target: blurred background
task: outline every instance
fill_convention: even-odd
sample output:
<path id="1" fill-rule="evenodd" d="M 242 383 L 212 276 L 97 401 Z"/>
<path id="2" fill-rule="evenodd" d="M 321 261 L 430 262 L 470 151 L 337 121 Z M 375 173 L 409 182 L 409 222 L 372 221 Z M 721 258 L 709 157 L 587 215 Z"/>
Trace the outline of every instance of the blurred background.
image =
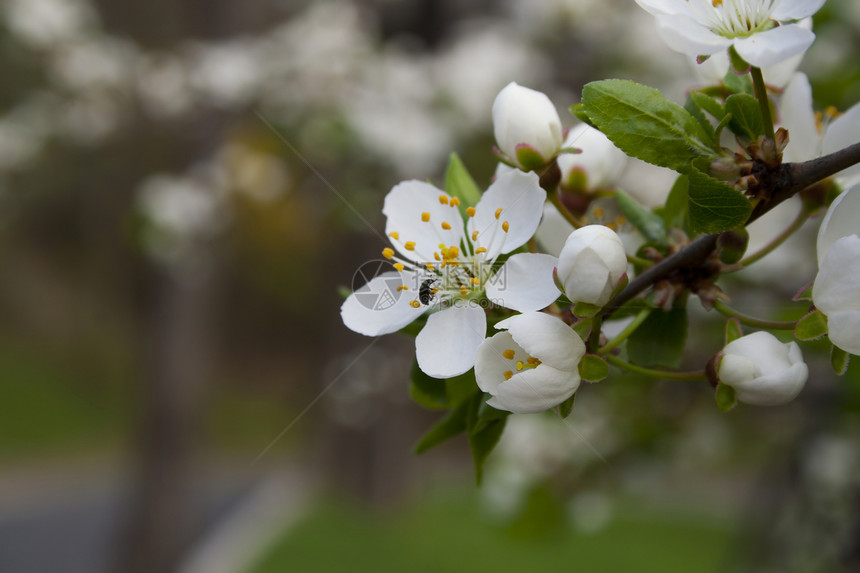
<path id="1" fill-rule="evenodd" d="M 409 402 L 408 377 L 413 351 L 411 339 L 395 335 L 372 340 L 351 333 L 340 323 L 338 286 L 351 287 L 355 270 L 383 249 L 381 205 L 385 193 L 401 179 L 441 180 L 449 153 L 457 151 L 482 186 L 495 170 L 489 109 L 497 92 L 511 80 L 547 92 L 569 127 L 576 122 L 567 112 L 586 81 L 620 76 L 658 87 L 678 102 L 696 82 L 690 65 L 655 38 L 651 18 L 629 0 L 245 0 L 154 0 L 145 3 L 99 0 L 4 0 L 0 6 L 0 527 L 0 571 L 14 573 L 368 571 L 516 571 L 579 566 L 591 571 L 858 571 L 860 563 L 860 368 L 836 379 L 824 354 L 805 349 L 813 374 L 801 398 L 780 409 L 744 407 L 719 415 L 708 387 L 621 377 L 581 390 L 570 420 L 528 415 L 512 419 L 480 489 L 476 488 L 466 440 L 456 440 L 418 457 L 410 449 L 439 415 Z M 845 109 L 860 99 L 860 8 L 853 0 L 829 0 L 814 22 L 818 39 L 800 67 L 811 76 L 817 106 Z M 778 305 L 814 277 L 810 265 L 808 240 L 777 257 L 784 278 L 774 287 L 760 273 L 740 276 L 727 285 L 739 308 L 791 319 L 804 312 L 795 305 Z M 721 320 L 697 313 L 714 326 L 690 332 L 690 365 L 698 367 L 721 345 Z M 649 205 L 659 204 L 672 179 L 655 170 L 633 178 L 627 189 Z"/>

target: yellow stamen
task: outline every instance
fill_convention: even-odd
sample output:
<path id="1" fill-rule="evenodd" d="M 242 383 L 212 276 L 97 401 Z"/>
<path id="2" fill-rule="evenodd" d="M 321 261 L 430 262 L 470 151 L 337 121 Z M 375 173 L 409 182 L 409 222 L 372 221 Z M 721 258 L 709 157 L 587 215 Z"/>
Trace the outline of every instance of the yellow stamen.
<path id="1" fill-rule="evenodd" d="M 466 210 L 466 214 L 470 217 L 474 217 L 475 216 L 476 210 L 474 207 L 468 207 Z"/>
<path id="2" fill-rule="evenodd" d="M 442 260 L 438 252 L 434 252 L 434 257 L 436 261 L 440 261 Z"/>
<path id="3" fill-rule="evenodd" d="M 440 204 L 445 205 L 449 203 L 448 197 L 445 195 L 441 195 L 440 194 L 439 199 Z"/>
<path id="4" fill-rule="evenodd" d="M 593 211 L 593 217 L 597 219 L 602 219 L 605 215 L 605 210 L 601 207 L 596 207 Z"/>
<path id="5" fill-rule="evenodd" d="M 428 212 L 423 212 L 421 215 L 421 220 L 424 222 L 428 222 L 430 219 L 430 213 Z"/>
<path id="6" fill-rule="evenodd" d="M 460 294 L 464 296 L 467 295 L 468 295 L 469 291 L 467 287 L 463 286 L 461 286 L 460 289 Z"/>
<path id="7" fill-rule="evenodd" d="M 477 240 L 479 233 L 480 232 L 476 230 L 475 232 L 474 230 L 471 236 L 473 242 Z"/>
<path id="8" fill-rule="evenodd" d="M 475 252 L 477 254 L 486 253 L 487 251 L 487 249 L 483 247 L 479 247 Z"/>
<path id="9" fill-rule="evenodd" d="M 456 259 L 459 255 L 459 248 L 455 246 L 452 246 L 448 249 L 449 253 L 448 258 L 452 259 Z"/>
<path id="10" fill-rule="evenodd" d="M 512 378 L 513 374 L 513 372 L 511 371 L 505 371 L 504 374 L 504 376 L 506 380 L 510 380 Z"/>
<path id="11" fill-rule="evenodd" d="M 401 285 L 397 287 L 398 292 L 399 291 L 404 291 L 409 290 L 409 287 L 406 285 Z"/>
<path id="12" fill-rule="evenodd" d="M 528 364 L 537 365 L 541 364 L 541 361 L 538 359 L 534 357 L 530 357 L 526 359 Z"/>
<path id="13" fill-rule="evenodd" d="M 409 241 L 404 244 L 404 248 L 410 251 L 414 251 L 415 247 L 415 242 L 411 241 Z"/>
<path id="14" fill-rule="evenodd" d="M 389 236 L 395 240 L 398 240 L 399 238 L 399 233 L 395 231 L 393 231 L 389 233 Z"/>
<path id="15" fill-rule="evenodd" d="M 511 360 L 513 359 L 515 355 L 515 351 L 512 349 L 508 349 L 503 352 L 503 356 L 507 359 Z"/>
<path id="16" fill-rule="evenodd" d="M 473 285 L 477 285 L 476 286 L 480 284 L 480 279 L 477 277 L 472 277 L 471 279 L 470 277 L 470 281 Z"/>
<path id="17" fill-rule="evenodd" d="M 524 361 L 517 361 L 516 363 L 516 367 L 517 371 L 522 371 L 525 366 L 526 365 L 522 362 Z"/>
<path id="18" fill-rule="evenodd" d="M 426 268 L 431 271 L 434 271 L 434 267 L 433 264 L 428 262 L 427 264 L 426 262 Z"/>
<path id="19" fill-rule="evenodd" d="M 504 221 L 502 224 L 502 227 L 503 231 L 507 233 L 509 230 L 509 228 L 510 226 L 508 221 Z"/>
<path id="20" fill-rule="evenodd" d="M 388 259 L 392 259 L 394 255 L 394 250 L 390 248 L 385 248 L 382 252 L 383 256 Z"/>
<path id="21" fill-rule="evenodd" d="M 396 271 L 402 272 L 404 269 L 404 265 L 401 263 L 394 263 L 394 265 L 393 266 L 398 270 Z"/>
<path id="22" fill-rule="evenodd" d="M 438 287 L 433 287 L 431 290 L 431 294 L 434 295 L 440 291 L 441 289 Z"/>
<path id="23" fill-rule="evenodd" d="M 421 303 L 417 300 L 412 300 L 409 305 L 416 309 L 421 307 Z"/>
<path id="24" fill-rule="evenodd" d="M 459 206 L 460 205 L 460 201 L 459 198 L 455 197 L 452 197 L 450 201 L 450 206 L 455 207 Z"/>
<path id="25" fill-rule="evenodd" d="M 442 229 L 445 230 L 449 230 L 452 228 L 450 224 L 447 222 L 442 222 L 441 225 Z"/>
<path id="26" fill-rule="evenodd" d="M 498 219 L 499 219 L 503 210 L 500 206 L 495 212 L 495 218 Z"/>

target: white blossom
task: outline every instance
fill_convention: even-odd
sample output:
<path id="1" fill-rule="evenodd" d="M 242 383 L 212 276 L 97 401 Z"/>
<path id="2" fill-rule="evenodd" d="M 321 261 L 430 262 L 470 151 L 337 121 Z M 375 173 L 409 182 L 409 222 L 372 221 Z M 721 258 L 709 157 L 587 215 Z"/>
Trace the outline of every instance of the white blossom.
<path id="1" fill-rule="evenodd" d="M 733 46 L 739 55 L 752 65 L 761 68 L 774 65 L 806 51 L 816 36 L 796 22 L 813 15 L 823 4 L 825 0 L 724 0 L 717 2 L 710 0 L 636 0 L 637 4 L 655 16 L 658 31 L 666 43 L 674 50 L 692 57 L 713 55 L 727 50 Z"/>
<path id="2" fill-rule="evenodd" d="M 820 227 L 817 243 L 819 269 L 813 288 L 813 301 L 816 307 L 827 316 L 828 336 L 833 344 L 851 354 L 860 355 L 860 184 L 837 197 L 830 207 Z"/>
<path id="3" fill-rule="evenodd" d="M 577 391 L 581 380 L 578 370 L 579 363 L 586 351 L 584 343 L 574 331 L 558 318 L 540 312 L 528 312 L 505 319 L 497 324 L 495 328 L 507 330 L 486 339 L 478 349 L 475 364 L 476 381 L 482 391 L 489 393 L 493 397 L 486 403 L 495 408 L 521 414 L 540 412 L 564 402 Z"/>
<path id="4" fill-rule="evenodd" d="M 718 375 L 720 382 L 735 389 L 738 400 L 748 404 L 766 406 L 779 405 L 789 402 L 797 396 L 805 385 L 808 375 L 808 368 L 804 361 L 799 347 L 795 342 L 783 343 L 770 333 L 764 331 L 760 331 L 739 338 L 726 345 L 719 360 Z"/>
<path id="5" fill-rule="evenodd" d="M 571 177 L 577 172 L 584 177 L 585 191 L 593 191 L 610 186 L 615 183 L 626 165 L 627 155 L 619 149 L 600 131 L 586 124 L 581 124 L 571 129 L 564 143 L 563 147 L 580 149 L 580 153 L 565 153 L 558 156 L 557 162 L 562 174 L 562 185 L 571 186 Z"/>
<path id="6" fill-rule="evenodd" d="M 561 148 L 563 142 L 562 125 L 555 107 L 544 93 L 511 82 L 499 92 L 494 102 L 492 111 L 495 139 L 500 150 L 508 160 L 524 170 L 529 170 L 550 162 Z M 533 164 L 536 158 L 542 160 L 540 164 Z"/>
<path id="7" fill-rule="evenodd" d="M 571 232 L 559 256 L 557 275 L 567 297 L 575 303 L 582 302 L 599 306 L 605 305 L 627 270 L 627 259 L 623 243 L 615 232 L 603 225 L 588 225 Z"/>
<path id="8" fill-rule="evenodd" d="M 784 92 L 779 106 L 781 125 L 789 131 L 790 140 L 783 154 L 784 161 L 791 162 L 805 161 L 840 150 L 860 141 L 860 104 L 856 104 L 841 115 L 833 107 L 818 115 L 813 108 L 812 91 L 808 78 L 805 74 L 798 72 L 792 78 Z M 860 165 L 854 165 L 833 176 L 844 188 L 860 182 Z"/>
<path id="9" fill-rule="evenodd" d="M 431 377 L 446 378 L 464 373 L 474 365 L 475 351 L 486 335 L 486 316 L 480 304 L 485 301 L 522 312 L 543 309 L 560 295 L 551 275 L 558 259 L 546 254 L 521 253 L 513 255 L 499 268 L 495 263 L 498 257 L 519 247 L 531 238 L 539 223 L 546 195 L 535 174 L 514 171 L 497 179 L 484 194 L 476 206 L 467 208 L 467 223 L 461 217 L 459 200 L 422 181 L 406 181 L 394 187 L 386 197 L 383 212 L 387 218 L 386 230 L 393 247 L 384 249 L 383 256 L 396 267 L 394 271 L 375 277 L 346 300 L 340 310 L 346 327 L 364 335 L 375 336 L 398 331 L 429 310 L 428 322 L 416 338 L 416 355 L 420 368 Z"/>

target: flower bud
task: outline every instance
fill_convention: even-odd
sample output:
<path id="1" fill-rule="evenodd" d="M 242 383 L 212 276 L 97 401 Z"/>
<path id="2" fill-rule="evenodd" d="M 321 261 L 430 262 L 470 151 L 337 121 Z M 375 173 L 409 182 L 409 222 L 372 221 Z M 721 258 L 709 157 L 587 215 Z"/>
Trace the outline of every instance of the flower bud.
<path id="1" fill-rule="evenodd" d="M 564 148 L 574 148 L 582 150 L 579 154 L 565 153 L 559 155 L 557 162 L 562 174 L 562 186 L 573 190 L 593 191 L 613 185 L 617 180 L 626 164 L 627 156 L 619 149 L 600 131 L 586 124 L 582 124 L 570 130 L 564 144 Z"/>
<path id="2" fill-rule="evenodd" d="M 574 303 L 582 302 L 598 306 L 603 306 L 608 303 L 612 293 L 627 270 L 627 259 L 623 243 L 616 233 L 607 227 L 600 225 L 589 225 L 574 231 L 569 235 L 559 256 L 557 275 L 564 288 L 565 295 Z"/>
<path id="3" fill-rule="evenodd" d="M 804 361 L 799 347 L 795 342 L 783 343 L 770 333 L 761 331 L 738 338 L 726 345 L 719 360 L 718 373 L 720 383 L 733 387 L 736 391 L 737 399 L 748 404 L 767 406 L 784 404 L 796 397 L 805 385 L 808 375 L 808 368 Z"/>
<path id="4" fill-rule="evenodd" d="M 560 150 L 563 142 L 561 121 L 553 104 L 544 93 L 527 88 L 511 82 L 496 96 L 492 111 L 495 138 L 502 155 L 521 169 L 527 171 L 536 169 L 550 162 Z"/>

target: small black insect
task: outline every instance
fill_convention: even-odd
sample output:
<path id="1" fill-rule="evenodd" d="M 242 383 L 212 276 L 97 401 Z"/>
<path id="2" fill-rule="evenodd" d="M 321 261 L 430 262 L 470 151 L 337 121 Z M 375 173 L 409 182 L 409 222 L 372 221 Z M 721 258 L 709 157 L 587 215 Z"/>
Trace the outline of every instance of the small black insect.
<path id="1" fill-rule="evenodd" d="M 427 279 L 421 283 L 418 293 L 420 303 L 424 305 L 429 305 L 430 300 L 434 294 L 432 287 L 432 284 L 436 282 L 436 279 Z"/>

